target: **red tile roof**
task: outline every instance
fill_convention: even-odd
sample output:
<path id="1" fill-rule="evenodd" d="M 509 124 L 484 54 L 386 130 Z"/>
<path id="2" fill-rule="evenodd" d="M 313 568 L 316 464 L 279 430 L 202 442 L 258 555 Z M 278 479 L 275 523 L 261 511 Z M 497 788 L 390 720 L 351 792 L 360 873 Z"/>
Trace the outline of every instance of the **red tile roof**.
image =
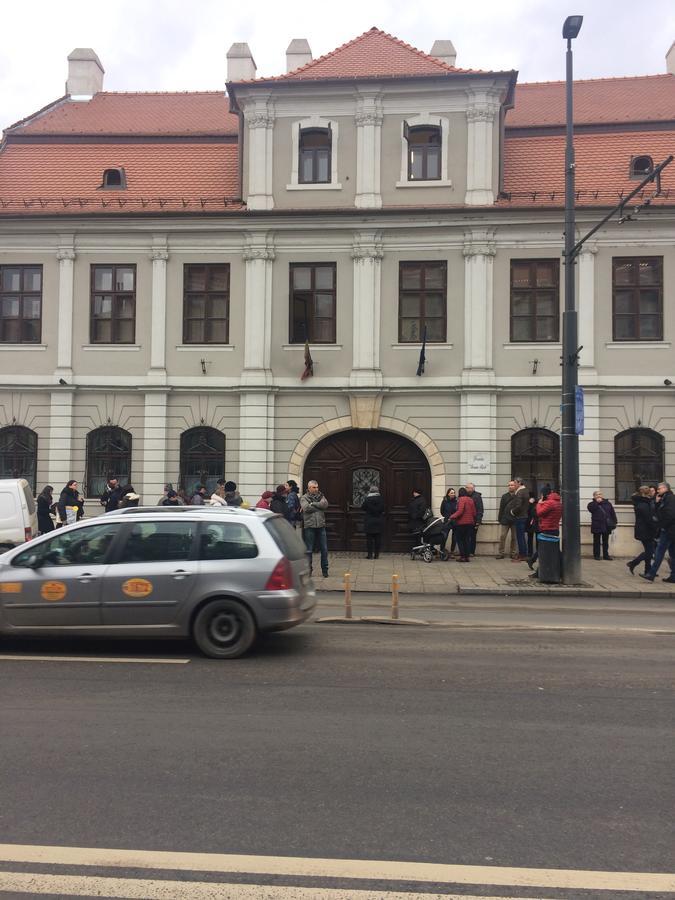
<path id="1" fill-rule="evenodd" d="M 575 134 L 575 184 L 579 204 L 612 206 L 634 189 L 640 181 L 629 179 L 629 168 L 631 157 L 639 155 L 650 155 L 656 166 L 675 150 L 675 129 L 671 130 L 593 134 L 589 133 Z M 508 137 L 505 142 L 504 173 L 504 190 L 511 194 L 510 203 L 514 205 L 537 203 L 560 207 L 564 206 L 564 173 L 565 135 Z M 661 180 L 664 196 L 657 202 L 675 204 L 675 160 L 663 171 Z M 655 187 L 649 184 L 645 190 L 646 197 L 654 192 Z"/>
<path id="2" fill-rule="evenodd" d="M 282 75 L 243 83 L 256 84 L 279 82 L 337 79 L 409 77 L 414 76 L 441 76 L 453 74 L 483 74 L 476 70 L 458 69 L 419 50 L 374 26 L 368 31 L 328 53 L 291 72 Z"/>
<path id="3" fill-rule="evenodd" d="M 238 117 L 230 112 L 229 100 L 225 92 L 207 92 L 161 93 L 133 93 L 99 92 L 89 101 L 73 101 L 66 98 L 7 129 L 6 134 L 27 135 L 99 135 L 226 136 L 235 136 L 238 132 Z"/>
<path id="4" fill-rule="evenodd" d="M 236 201 L 238 196 L 238 145 L 230 143 L 105 143 L 8 143 L 0 156 L 0 214 L 97 212 L 166 211 L 199 211 L 225 208 L 225 200 Z M 104 169 L 123 166 L 127 182 L 127 190 L 99 190 Z"/>
<path id="5" fill-rule="evenodd" d="M 574 121 L 578 124 L 593 124 L 662 121 L 675 121 L 675 76 L 670 74 L 655 75 L 576 81 L 574 85 Z M 506 115 L 506 128 L 554 126 L 563 126 L 565 122 L 565 82 L 560 82 L 516 84 L 515 105 Z"/>

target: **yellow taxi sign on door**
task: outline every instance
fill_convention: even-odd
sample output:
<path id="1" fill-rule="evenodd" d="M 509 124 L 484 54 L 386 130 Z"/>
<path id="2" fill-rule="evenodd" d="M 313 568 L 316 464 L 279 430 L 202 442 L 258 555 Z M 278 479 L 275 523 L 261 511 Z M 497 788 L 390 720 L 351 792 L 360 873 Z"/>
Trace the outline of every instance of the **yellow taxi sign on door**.
<path id="1" fill-rule="evenodd" d="M 134 598 L 143 598 L 149 596 L 153 590 L 153 586 L 151 582 L 142 578 L 130 578 L 122 584 L 122 590 L 125 595 Z"/>
<path id="2" fill-rule="evenodd" d="M 64 599 L 67 593 L 66 585 L 62 582 L 56 581 L 46 581 L 41 587 L 41 591 L 40 591 L 42 598 L 48 601 L 59 601 Z"/>

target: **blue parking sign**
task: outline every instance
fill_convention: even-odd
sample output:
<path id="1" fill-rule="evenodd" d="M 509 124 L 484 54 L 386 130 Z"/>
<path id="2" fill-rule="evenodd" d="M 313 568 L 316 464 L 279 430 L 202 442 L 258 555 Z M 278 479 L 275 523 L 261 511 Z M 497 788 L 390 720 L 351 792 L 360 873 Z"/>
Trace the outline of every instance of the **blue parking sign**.
<path id="1" fill-rule="evenodd" d="M 575 395 L 575 432 L 578 436 L 584 434 L 584 396 L 583 387 L 577 385 Z"/>

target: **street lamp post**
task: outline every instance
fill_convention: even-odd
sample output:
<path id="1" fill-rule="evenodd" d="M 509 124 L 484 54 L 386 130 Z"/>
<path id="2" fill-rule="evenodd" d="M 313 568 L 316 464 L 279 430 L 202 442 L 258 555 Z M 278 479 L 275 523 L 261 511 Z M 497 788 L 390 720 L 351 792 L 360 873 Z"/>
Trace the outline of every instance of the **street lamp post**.
<path id="1" fill-rule="evenodd" d="M 583 20 L 583 16 L 568 16 L 563 26 L 562 36 L 567 40 L 566 63 L 566 139 L 565 162 L 565 246 L 564 250 L 565 282 L 562 345 L 562 520 L 563 583 L 574 584 L 581 582 L 581 552 L 579 498 L 579 442 L 576 427 L 576 399 L 578 380 L 578 325 L 575 294 L 575 169 L 573 138 L 573 65 L 572 40 L 577 37 Z"/>

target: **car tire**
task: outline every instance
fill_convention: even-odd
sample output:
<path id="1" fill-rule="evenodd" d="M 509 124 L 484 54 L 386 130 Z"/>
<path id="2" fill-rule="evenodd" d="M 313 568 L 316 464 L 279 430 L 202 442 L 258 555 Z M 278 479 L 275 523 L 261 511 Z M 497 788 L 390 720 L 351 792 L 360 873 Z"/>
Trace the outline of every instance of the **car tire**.
<path id="1" fill-rule="evenodd" d="M 256 623 L 250 611 L 242 604 L 235 600 L 224 598 L 208 602 L 198 613 L 192 626 L 192 637 L 199 650 L 207 657 L 221 659 L 233 659 L 241 656 L 249 650 L 257 635 Z"/>

